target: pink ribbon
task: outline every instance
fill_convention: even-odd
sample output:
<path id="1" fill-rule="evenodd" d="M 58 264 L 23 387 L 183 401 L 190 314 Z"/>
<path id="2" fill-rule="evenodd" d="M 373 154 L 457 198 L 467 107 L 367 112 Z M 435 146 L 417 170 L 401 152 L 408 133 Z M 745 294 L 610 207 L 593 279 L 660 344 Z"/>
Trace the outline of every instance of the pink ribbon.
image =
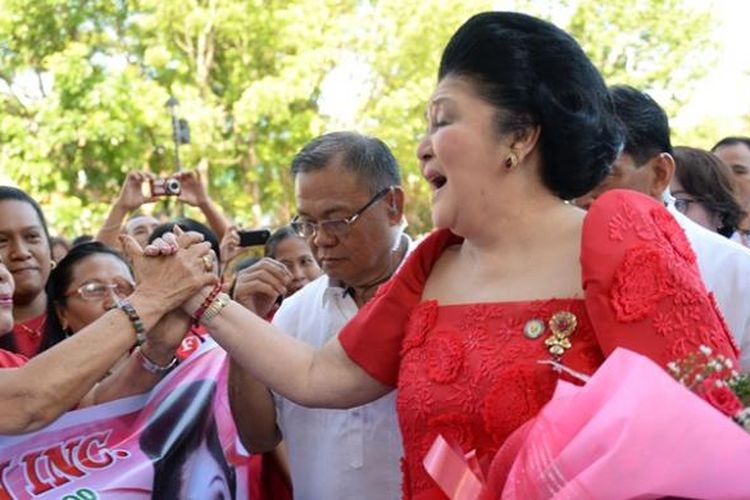
<path id="1" fill-rule="evenodd" d="M 423 464 L 426 470 L 446 495 L 453 500 L 475 500 L 483 498 L 485 480 L 474 450 L 464 454 L 456 444 L 447 442 L 442 435 L 438 435 L 430 449 L 423 460 Z"/>

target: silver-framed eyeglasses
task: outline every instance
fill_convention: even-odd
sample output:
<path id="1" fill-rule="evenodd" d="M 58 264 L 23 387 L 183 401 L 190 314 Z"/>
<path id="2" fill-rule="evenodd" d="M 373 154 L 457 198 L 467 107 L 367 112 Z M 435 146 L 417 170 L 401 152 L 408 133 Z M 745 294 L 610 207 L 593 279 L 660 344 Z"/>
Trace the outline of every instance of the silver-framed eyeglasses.
<path id="1" fill-rule="evenodd" d="M 290 225 L 295 232 L 302 238 L 310 238 L 318 234 L 321 228 L 328 234 L 341 238 L 346 236 L 349 232 L 352 226 L 366 210 L 384 198 L 387 194 L 393 190 L 393 186 L 389 186 L 376 193 L 365 205 L 348 218 L 322 220 L 318 222 L 313 222 L 295 217 Z"/>
<path id="2" fill-rule="evenodd" d="M 98 281 L 89 281 L 76 289 L 65 293 L 65 297 L 69 297 L 73 295 L 77 295 L 82 299 L 86 301 L 93 301 L 102 300 L 108 297 L 112 290 L 118 297 L 126 297 L 133 293 L 135 285 L 129 282 L 121 282 L 108 284 Z"/>
<path id="3" fill-rule="evenodd" d="M 690 205 L 696 203 L 701 203 L 697 200 L 684 198 L 675 197 L 674 202 L 675 209 L 684 214 L 689 210 Z"/>

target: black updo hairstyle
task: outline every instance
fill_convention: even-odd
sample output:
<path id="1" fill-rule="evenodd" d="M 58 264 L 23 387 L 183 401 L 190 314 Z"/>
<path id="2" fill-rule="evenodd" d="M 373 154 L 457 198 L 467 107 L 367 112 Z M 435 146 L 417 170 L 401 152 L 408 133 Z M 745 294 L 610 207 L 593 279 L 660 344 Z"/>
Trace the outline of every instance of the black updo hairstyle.
<path id="1" fill-rule="evenodd" d="M 473 16 L 454 34 L 444 51 L 439 70 L 439 81 L 449 76 L 468 78 L 474 85 L 480 97 L 498 109 L 498 133 L 515 133 L 534 126 L 540 126 L 541 175 L 544 185 L 562 199 L 571 199 L 587 193 L 601 182 L 608 173 L 621 148 L 623 136 L 603 79 L 576 41 L 569 35 L 552 24 L 524 14 L 505 12 L 487 12 Z"/>

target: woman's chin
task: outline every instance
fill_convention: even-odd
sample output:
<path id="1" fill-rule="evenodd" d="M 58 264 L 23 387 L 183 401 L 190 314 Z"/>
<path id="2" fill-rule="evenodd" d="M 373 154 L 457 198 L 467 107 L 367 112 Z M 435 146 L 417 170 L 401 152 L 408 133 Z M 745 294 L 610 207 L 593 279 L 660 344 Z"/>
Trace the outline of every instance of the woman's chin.
<path id="1" fill-rule="evenodd" d="M 14 324 L 12 314 L 7 316 L 10 316 L 6 318 L 4 314 L 0 314 L 0 337 L 5 335 L 12 331 Z"/>
<path id="2" fill-rule="evenodd" d="M 452 229 L 455 221 L 455 214 L 451 211 L 443 204 L 433 204 L 431 216 L 434 229 Z"/>

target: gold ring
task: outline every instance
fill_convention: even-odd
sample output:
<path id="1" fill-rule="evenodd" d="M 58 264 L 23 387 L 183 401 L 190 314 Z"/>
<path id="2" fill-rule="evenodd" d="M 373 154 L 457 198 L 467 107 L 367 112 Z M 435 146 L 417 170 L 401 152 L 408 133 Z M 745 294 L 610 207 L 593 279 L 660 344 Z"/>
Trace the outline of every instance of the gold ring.
<path id="1" fill-rule="evenodd" d="M 213 270 L 213 258 L 209 255 L 204 255 L 202 258 L 204 265 L 204 267 L 205 271 L 209 272 Z"/>

